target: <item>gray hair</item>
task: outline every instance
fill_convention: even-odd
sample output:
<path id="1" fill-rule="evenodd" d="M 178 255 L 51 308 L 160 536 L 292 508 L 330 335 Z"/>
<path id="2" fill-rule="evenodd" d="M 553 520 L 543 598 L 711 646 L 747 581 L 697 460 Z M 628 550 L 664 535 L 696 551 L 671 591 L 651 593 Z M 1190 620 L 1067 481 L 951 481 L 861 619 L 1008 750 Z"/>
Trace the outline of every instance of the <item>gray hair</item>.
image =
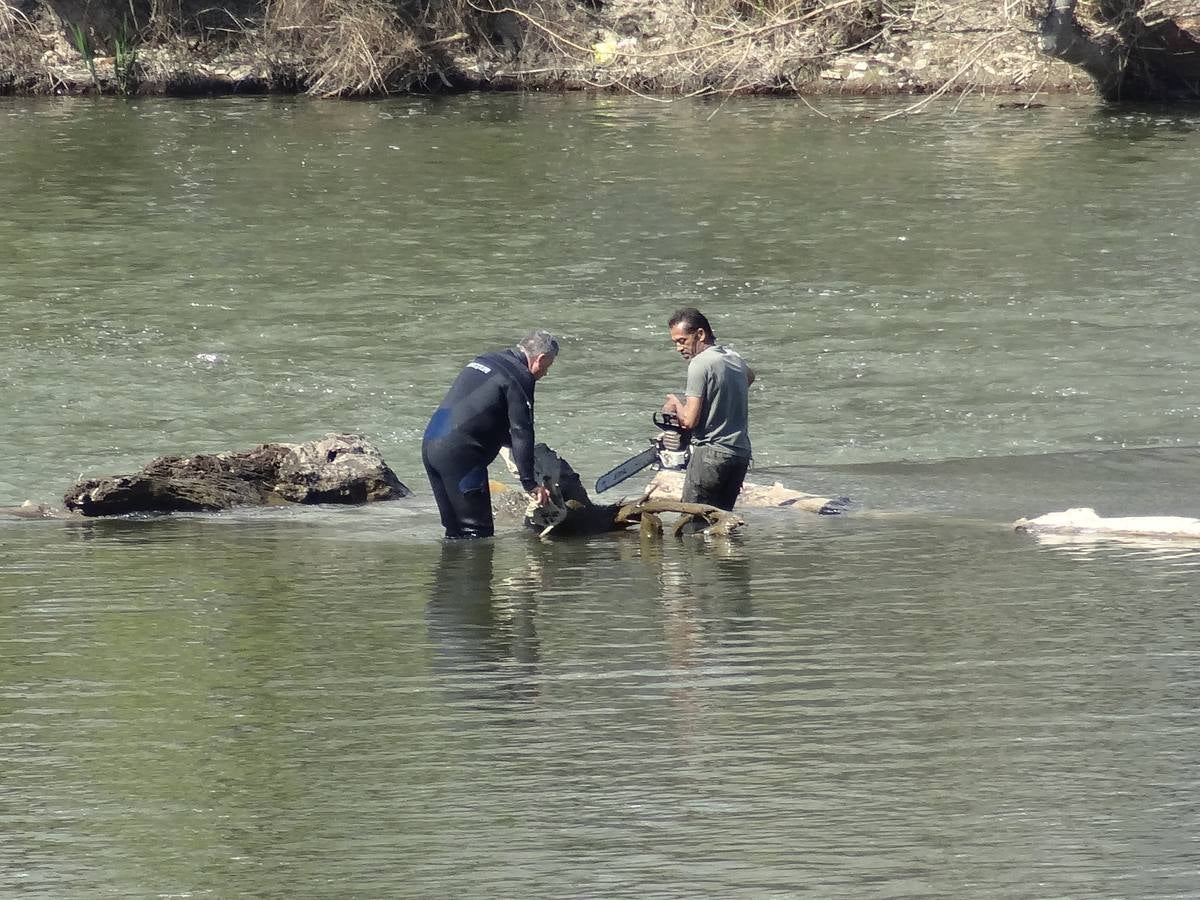
<path id="1" fill-rule="evenodd" d="M 559 343 L 549 331 L 542 329 L 531 331 L 525 338 L 523 338 L 517 346 L 525 355 L 527 359 L 532 361 L 539 356 L 546 355 L 555 358 L 559 352 Z"/>

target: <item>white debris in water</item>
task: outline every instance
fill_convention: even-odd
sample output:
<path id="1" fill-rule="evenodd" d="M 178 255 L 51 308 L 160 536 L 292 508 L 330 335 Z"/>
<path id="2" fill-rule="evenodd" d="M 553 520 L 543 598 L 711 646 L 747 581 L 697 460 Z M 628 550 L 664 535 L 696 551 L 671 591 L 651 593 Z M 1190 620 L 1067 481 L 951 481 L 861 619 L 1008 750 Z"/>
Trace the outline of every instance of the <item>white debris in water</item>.
<path id="1" fill-rule="evenodd" d="M 1080 507 L 1046 514 L 1032 519 L 1021 518 L 1014 524 L 1014 528 L 1023 531 L 1074 534 L 1085 533 L 1186 538 L 1200 538 L 1200 519 L 1176 516 L 1100 517 L 1093 508 Z"/>

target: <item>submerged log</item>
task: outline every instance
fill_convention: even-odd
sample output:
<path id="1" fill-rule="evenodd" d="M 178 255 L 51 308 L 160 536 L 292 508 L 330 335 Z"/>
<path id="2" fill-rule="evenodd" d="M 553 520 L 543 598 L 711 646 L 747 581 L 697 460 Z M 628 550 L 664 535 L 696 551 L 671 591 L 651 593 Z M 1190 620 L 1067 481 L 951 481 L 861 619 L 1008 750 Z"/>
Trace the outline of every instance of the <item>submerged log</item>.
<path id="1" fill-rule="evenodd" d="M 733 513 L 703 504 L 683 503 L 678 500 L 648 497 L 611 504 L 596 504 L 592 502 L 578 474 L 569 463 L 544 443 L 535 446 L 535 477 L 550 490 L 553 502 L 550 507 L 527 506 L 523 493 L 501 489 L 494 495 L 497 506 L 511 508 L 517 503 L 525 525 L 539 531 L 543 537 L 552 535 L 558 537 L 593 535 L 622 530 L 637 526 L 644 537 L 662 534 L 661 513 L 680 513 L 680 518 L 672 528 L 675 535 L 694 530 L 715 534 L 728 534 L 745 525 L 745 521 Z"/>
<path id="2" fill-rule="evenodd" d="M 707 504 L 689 503 L 667 499 L 653 499 L 644 497 L 637 501 L 622 505 L 615 516 L 615 524 L 625 526 L 636 524 L 642 525 L 643 536 L 649 531 L 661 534 L 662 526 L 659 514 L 666 512 L 678 512 L 681 516 L 673 528 L 673 534 L 678 537 L 689 530 L 702 530 L 710 534 L 728 534 L 746 524 L 744 520 L 733 513 Z"/>
<path id="3" fill-rule="evenodd" d="M 1160 9 L 1154 18 L 1144 18 L 1142 14 L 1152 5 L 1145 0 L 1099 0 L 1088 7 L 1095 19 L 1093 31 L 1086 28 L 1077 17 L 1078 0 L 1050 0 L 1041 21 L 1041 48 L 1047 54 L 1082 68 L 1093 80 L 1101 96 L 1110 101 L 1139 101 L 1200 103 L 1200 41 L 1174 19 L 1163 16 Z"/>
<path id="4" fill-rule="evenodd" d="M 683 473 L 666 470 L 658 471 L 639 499 L 612 504 L 595 504 L 589 497 L 580 477 L 569 463 L 545 444 L 535 446 L 535 476 L 550 489 L 555 502 L 552 507 L 540 509 L 531 505 L 521 511 L 527 526 L 558 536 L 598 534 L 638 526 L 643 536 L 662 533 L 661 514 L 673 512 L 681 515 L 671 530 L 677 535 L 690 531 L 727 534 L 745 525 L 744 519 L 734 513 L 709 505 L 681 502 Z M 824 515 L 839 515 L 850 506 L 850 498 L 819 496 L 789 489 L 776 482 L 768 486 L 746 483 L 739 497 L 739 505 L 768 508 L 789 508 Z M 515 500 L 498 502 L 502 507 L 505 502 L 523 504 L 522 495 L 515 495 Z"/>
<path id="5" fill-rule="evenodd" d="M 13 507 L 0 507 L 0 517 L 9 518 L 36 519 L 52 519 L 72 517 L 74 514 L 43 504 L 35 504 L 32 500 L 27 500 L 19 506 Z"/>
<path id="6" fill-rule="evenodd" d="M 141 512 L 216 511 L 244 505 L 266 505 L 331 503 L 354 504 L 407 497 L 412 493 L 396 476 L 375 446 L 358 435 L 330 434 L 319 440 L 296 444 L 278 443 L 264 444 L 247 451 L 157 458 L 134 474 L 79 481 L 64 497 L 65 507 L 86 516 L 108 516 Z"/>

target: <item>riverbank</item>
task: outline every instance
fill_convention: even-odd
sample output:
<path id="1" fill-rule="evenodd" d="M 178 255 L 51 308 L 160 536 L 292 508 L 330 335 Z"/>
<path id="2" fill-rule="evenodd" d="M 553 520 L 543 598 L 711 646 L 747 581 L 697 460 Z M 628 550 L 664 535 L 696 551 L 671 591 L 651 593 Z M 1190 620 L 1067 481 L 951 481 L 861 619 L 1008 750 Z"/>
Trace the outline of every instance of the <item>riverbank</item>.
<path id="1" fill-rule="evenodd" d="M 1040 54 L 1035 24 L 1021 3 L 976 1 L 935 3 L 844 0 L 824 4 L 719 0 L 557 0 L 532 6 L 482 7 L 470 2 L 443 3 L 436 18 L 377 0 L 291 0 L 191 9 L 183 2 L 175 20 L 164 21 L 158 6 L 139 11 L 132 25 L 124 10 L 55 0 L 0 0 L 0 92 L 28 94 L 168 94 L 289 92 L 348 97 L 415 91 L 521 90 L 540 91 L 582 90 L 635 92 L 669 96 L 760 94 L 815 95 L 968 93 L 1034 95 L 1045 92 L 1090 91 L 1090 82 L 1079 70 Z"/>

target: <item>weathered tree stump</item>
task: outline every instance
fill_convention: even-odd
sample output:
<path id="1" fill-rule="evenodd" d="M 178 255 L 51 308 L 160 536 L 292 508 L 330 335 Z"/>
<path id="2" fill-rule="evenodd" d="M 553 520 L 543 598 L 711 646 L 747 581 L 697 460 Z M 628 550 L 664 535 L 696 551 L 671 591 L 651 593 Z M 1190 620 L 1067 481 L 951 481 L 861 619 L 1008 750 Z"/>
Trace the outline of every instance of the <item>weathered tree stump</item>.
<path id="1" fill-rule="evenodd" d="M 1200 41 L 1174 19 L 1163 15 L 1161 9 L 1156 9 L 1154 18 L 1144 19 L 1141 14 L 1151 6 L 1146 0 L 1100 0 L 1086 5 L 1093 16 L 1093 29 L 1086 28 L 1077 17 L 1078 0 L 1047 0 L 1046 12 L 1041 15 L 1041 48 L 1047 54 L 1082 68 L 1093 80 L 1101 96 L 1110 101 L 1146 101 L 1200 104 Z"/>
<path id="2" fill-rule="evenodd" d="M 355 504 L 400 498 L 412 494 L 383 460 L 379 450 L 360 435 L 330 434 L 319 440 L 296 444 L 264 444 L 247 451 L 157 458 L 134 474 L 79 481 L 64 497 L 64 506 L 85 516 L 109 516 L 141 512 L 218 511 L 236 506 L 329 503 Z"/>

